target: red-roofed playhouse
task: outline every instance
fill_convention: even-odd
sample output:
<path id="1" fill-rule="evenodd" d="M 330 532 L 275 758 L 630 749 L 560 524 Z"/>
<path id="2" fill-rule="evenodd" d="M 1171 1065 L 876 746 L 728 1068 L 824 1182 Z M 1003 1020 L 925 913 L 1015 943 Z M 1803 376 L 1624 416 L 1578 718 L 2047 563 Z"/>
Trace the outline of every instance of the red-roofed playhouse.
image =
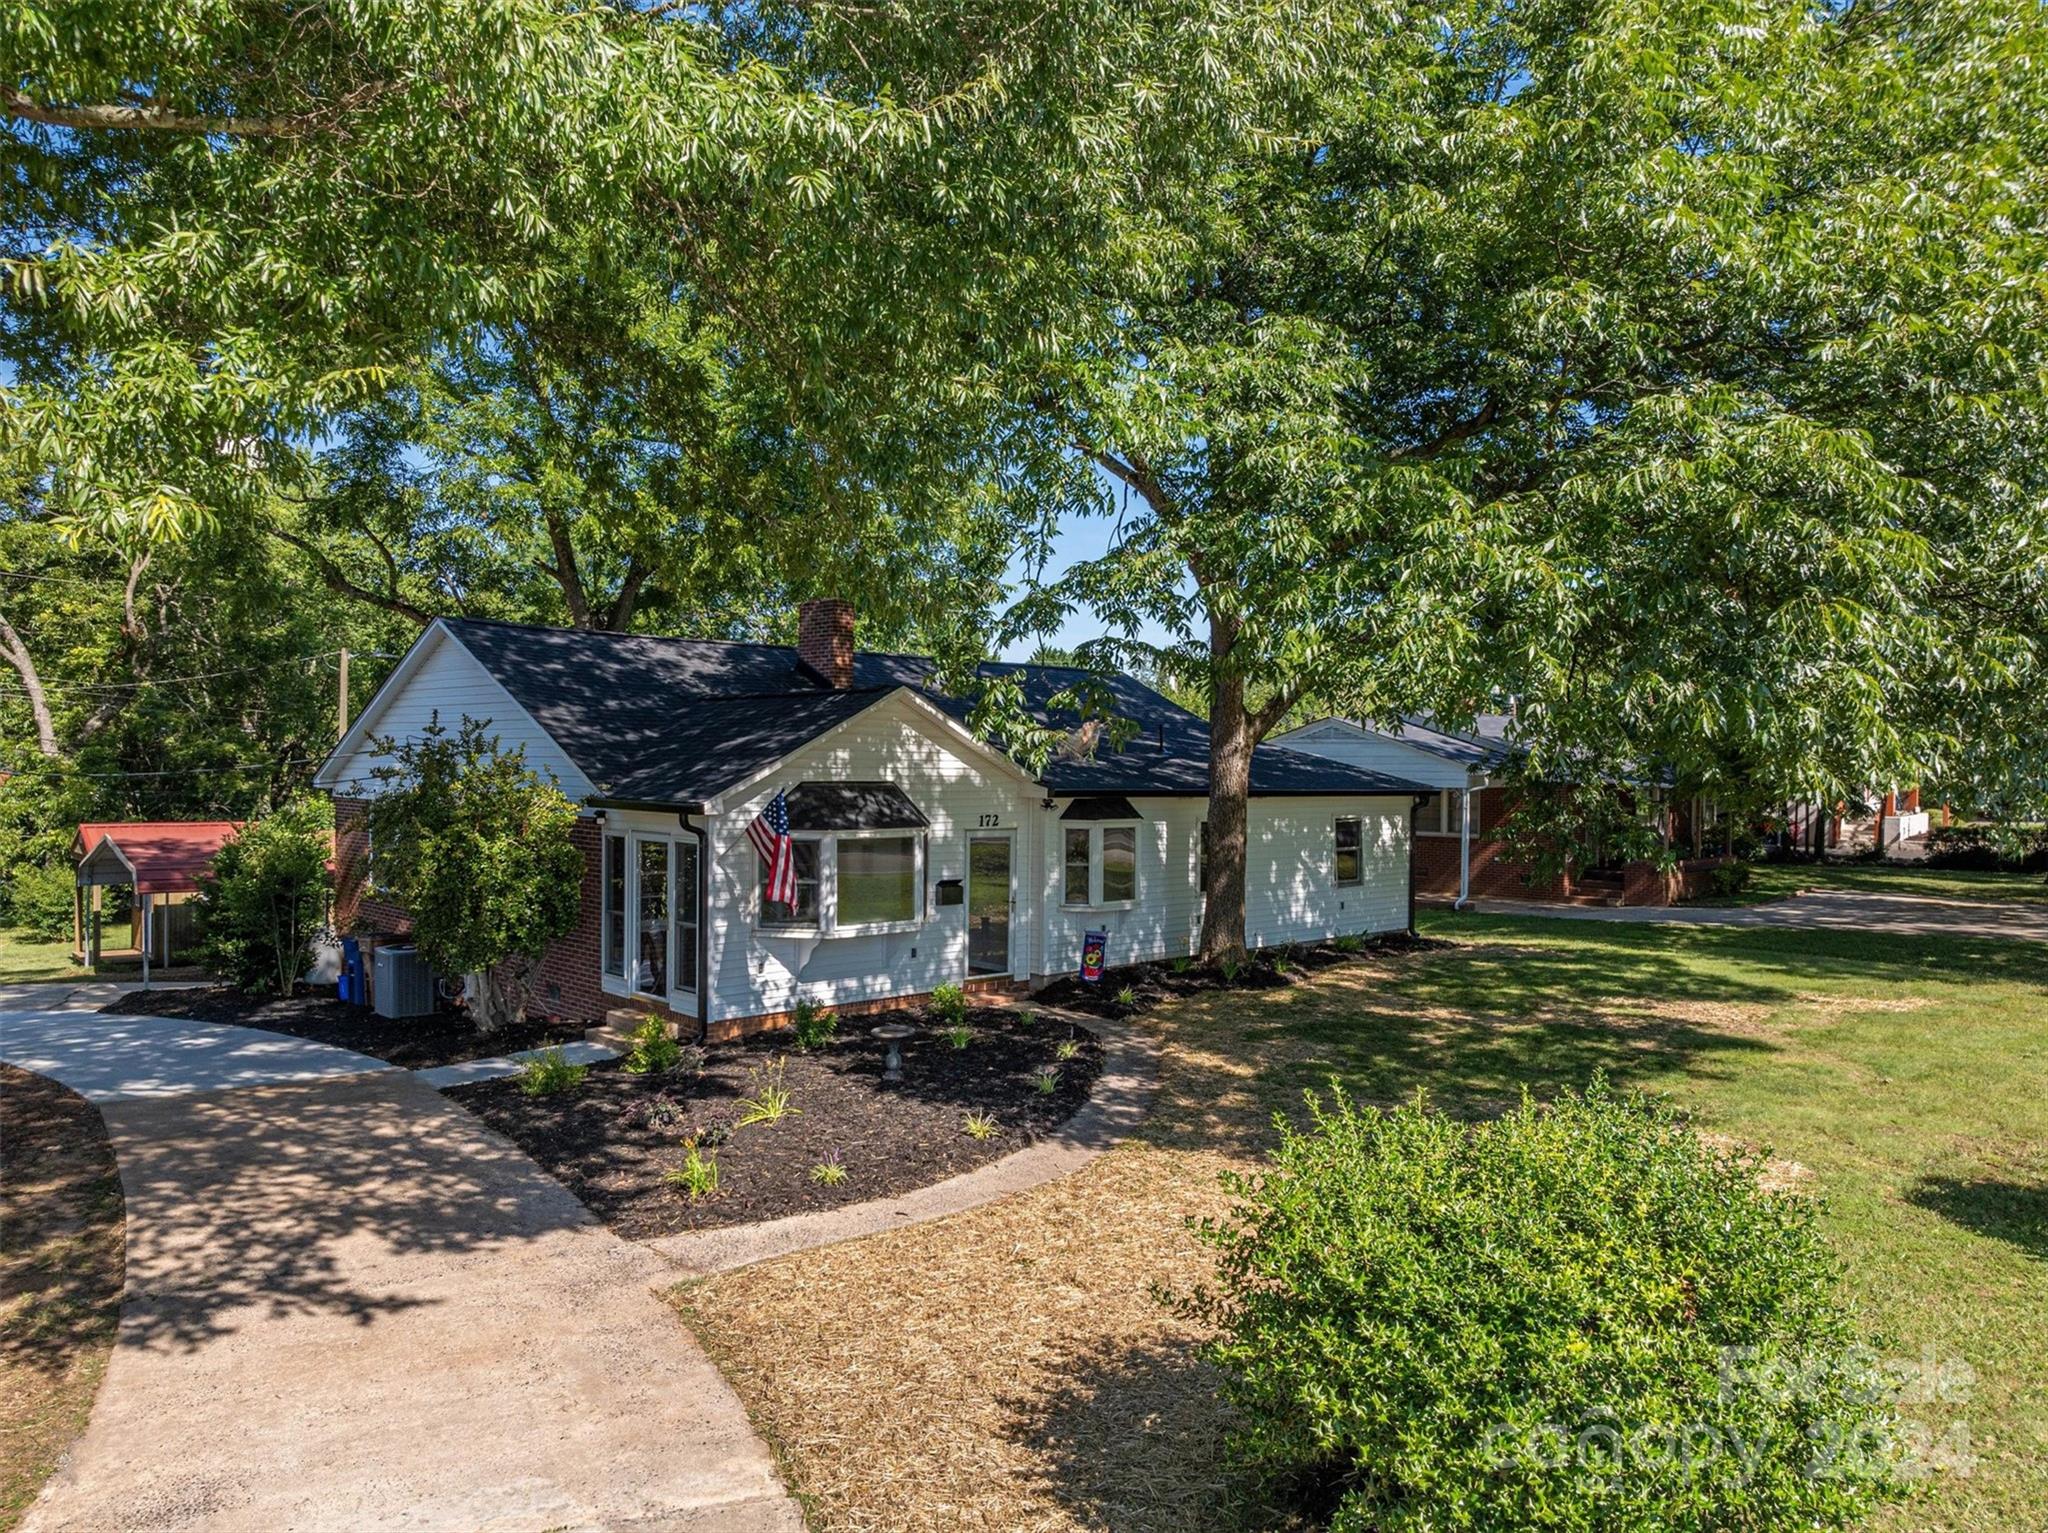
<path id="1" fill-rule="evenodd" d="M 152 961 L 167 966 L 191 945 L 193 930 L 191 901 L 214 855 L 241 827 L 240 822 L 116 822 L 79 824 L 74 846 L 77 892 L 74 905 L 74 958 L 96 969 L 103 958 L 140 960 L 145 980 Z M 119 939 L 113 946 L 104 944 L 107 937 Z M 103 891 L 116 890 L 111 902 Z"/>

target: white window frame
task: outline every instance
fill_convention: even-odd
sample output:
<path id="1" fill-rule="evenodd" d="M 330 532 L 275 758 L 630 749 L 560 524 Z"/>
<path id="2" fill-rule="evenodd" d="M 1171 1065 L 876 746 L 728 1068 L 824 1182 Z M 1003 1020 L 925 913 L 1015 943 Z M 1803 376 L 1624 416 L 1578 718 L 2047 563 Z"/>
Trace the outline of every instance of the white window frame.
<path id="1" fill-rule="evenodd" d="M 753 923 L 757 933 L 766 936 L 803 937 L 821 935 L 827 919 L 827 895 L 828 883 L 826 841 L 830 838 L 817 834 L 792 835 L 792 841 L 798 844 L 809 844 L 817 847 L 817 874 L 818 896 L 816 918 L 809 923 L 776 921 L 768 917 L 764 885 L 767 865 L 749 837 L 742 837 L 742 843 L 753 867 Z"/>
<path id="2" fill-rule="evenodd" d="M 1365 882 L 1365 855 L 1364 816 L 1356 814 L 1334 816 L 1332 822 L 1332 858 L 1331 869 L 1333 886 L 1340 889 L 1362 888 Z M 1347 879 L 1339 872 L 1341 851 L 1339 844 L 1339 834 L 1341 827 L 1348 824 L 1356 828 L 1357 842 L 1354 852 L 1356 859 L 1356 871 L 1354 876 Z"/>
<path id="3" fill-rule="evenodd" d="M 783 923 L 765 919 L 766 902 L 762 897 L 763 863 L 749 840 L 744 843 L 754 858 L 753 924 L 756 935 L 765 938 L 840 938 L 915 932 L 926 922 L 927 838 L 923 831 L 898 827 L 800 833 L 793 840 L 818 846 L 818 911 L 814 923 Z M 837 918 L 838 892 L 838 845 L 842 840 L 907 839 L 913 844 L 912 913 L 908 919 L 860 922 L 841 924 Z"/>
<path id="4" fill-rule="evenodd" d="M 676 992 L 673 956 L 675 837 L 666 834 L 635 831 L 628 836 L 628 908 L 631 917 L 626 926 L 625 977 L 627 995 L 663 1001 Z M 659 844 L 663 847 L 664 915 L 662 925 L 665 984 L 661 990 L 642 990 L 637 982 L 640 969 L 642 846 Z"/>
<path id="5" fill-rule="evenodd" d="M 1456 788 L 1438 789 L 1428 809 L 1416 811 L 1414 830 L 1419 835 L 1457 837 L 1462 836 L 1462 817 L 1453 822 L 1453 808 L 1462 804 L 1462 796 L 1467 790 Z"/>
<path id="6" fill-rule="evenodd" d="M 839 831 L 831 833 L 831 910 L 827 911 L 824 897 L 825 869 L 821 856 L 820 920 L 832 936 L 863 936 L 915 931 L 923 924 L 925 875 L 925 835 L 916 829 L 881 828 L 852 831 Z M 911 847 L 911 913 L 909 917 L 842 924 L 838 919 L 838 851 L 842 841 L 885 840 L 909 840 Z"/>
<path id="7" fill-rule="evenodd" d="M 1058 869 L 1060 905 L 1065 910 L 1128 910 L 1141 903 L 1143 890 L 1143 819 L 1089 822 L 1085 826 L 1071 822 L 1060 822 Z M 1129 830 L 1132 834 L 1134 891 L 1131 898 L 1111 901 L 1103 898 L 1103 832 L 1110 829 Z M 1066 833 L 1084 830 L 1088 833 L 1088 900 L 1083 904 L 1068 899 L 1066 884 Z"/>
<path id="8" fill-rule="evenodd" d="M 679 847 L 698 848 L 695 833 L 648 829 L 612 822 L 600 831 L 600 915 L 598 976 L 601 992 L 635 1002 L 658 1001 L 688 1015 L 700 1004 L 696 971 L 684 976 L 676 970 L 677 869 L 680 861 Z M 659 993 L 637 988 L 640 890 L 639 844 L 664 842 L 668 849 L 665 860 L 668 903 L 664 940 L 668 948 L 667 989 Z M 623 924 L 622 973 L 614 974 L 606 967 L 604 948 L 605 903 L 610 889 L 603 875 L 609 837 L 623 838 L 625 867 L 622 909 L 617 913 Z M 697 850 L 700 881 L 712 875 L 701 849 Z M 699 922 L 697 934 L 700 951 L 707 940 L 708 929 Z"/>
<path id="9" fill-rule="evenodd" d="M 629 864 L 630 834 L 622 828 L 615 830 L 607 826 L 600 830 L 600 973 L 606 977 L 624 982 L 627 976 L 626 911 L 628 890 L 631 879 Z M 620 899 L 618 909 L 612 906 L 614 842 L 618 849 L 617 885 Z M 618 935 L 619 966 L 614 970 L 610 965 L 611 937 L 615 929 Z"/>

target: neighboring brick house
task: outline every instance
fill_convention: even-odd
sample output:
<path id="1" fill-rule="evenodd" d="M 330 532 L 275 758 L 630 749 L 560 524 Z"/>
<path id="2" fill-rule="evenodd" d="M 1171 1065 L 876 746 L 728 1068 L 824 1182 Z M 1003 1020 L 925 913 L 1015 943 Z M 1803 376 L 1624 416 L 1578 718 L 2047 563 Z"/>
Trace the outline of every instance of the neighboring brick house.
<path id="1" fill-rule="evenodd" d="M 1705 873 L 1719 858 L 1686 858 L 1668 872 L 1647 860 L 1587 869 L 1574 876 L 1534 881 L 1530 867 L 1511 858 L 1497 832 L 1513 808 L 1513 789 L 1496 780 L 1514 752 L 1510 715 L 1482 713 L 1469 731 L 1450 731 L 1413 718 L 1392 729 L 1379 729 L 1339 718 L 1322 719 L 1272 738 L 1271 743 L 1371 770 L 1422 781 L 1437 792 L 1416 810 L 1412 853 L 1418 899 L 1462 905 L 1474 899 L 1571 900 L 1624 904 L 1668 904 L 1701 891 Z M 1672 825 L 1675 840 L 1690 841 L 1690 826 Z"/>

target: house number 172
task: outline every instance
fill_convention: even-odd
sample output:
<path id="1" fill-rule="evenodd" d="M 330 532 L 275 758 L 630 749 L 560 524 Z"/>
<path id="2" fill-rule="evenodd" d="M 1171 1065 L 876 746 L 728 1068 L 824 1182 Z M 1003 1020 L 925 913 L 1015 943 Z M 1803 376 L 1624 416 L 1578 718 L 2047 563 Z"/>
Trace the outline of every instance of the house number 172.
<path id="1" fill-rule="evenodd" d="M 1000 818 L 999 814 L 986 813 L 979 815 L 979 828 L 996 828 L 999 824 Z"/>

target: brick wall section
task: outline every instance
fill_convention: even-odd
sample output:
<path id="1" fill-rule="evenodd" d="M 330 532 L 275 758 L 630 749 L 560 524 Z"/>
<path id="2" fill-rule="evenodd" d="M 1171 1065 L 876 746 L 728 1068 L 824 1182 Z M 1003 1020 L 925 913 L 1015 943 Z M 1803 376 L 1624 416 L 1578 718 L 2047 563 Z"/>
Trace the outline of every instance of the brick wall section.
<path id="1" fill-rule="evenodd" d="M 1507 788 L 1494 787 L 1474 792 L 1470 890 L 1472 897 L 1517 900 L 1565 900 L 1575 895 L 1570 879 L 1560 877 L 1536 886 L 1525 881 L 1526 865 L 1509 860 L 1500 841 L 1487 833 L 1497 830 L 1511 808 Z M 1722 858 L 1688 859 L 1668 874 L 1648 862 L 1630 863 L 1623 871 L 1620 900 L 1627 905 L 1667 905 L 1706 892 L 1709 872 Z M 1460 839 L 1454 836 L 1420 834 L 1414 838 L 1417 897 L 1432 901 L 1456 900 L 1459 887 Z"/>
<path id="2" fill-rule="evenodd" d="M 1472 795 L 1471 893 L 1474 898 L 1523 899 L 1551 899 L 1567 897 L 1569 890 L 1561 878 L 1536 887 L 1525 881 L 1526 865 L 1507 859 L 1502 843 L 1491 835 L 1505 818 L 1510 808 L 1507 789 L 1497 787 L 1479 790 Z M 1418 834 L 1413 841 L 1417 895 L 1424 900 L 1455 900 L 1459 891 L 1460 837 L 1453 835 Z"/>
<path id="3" fill-rule="evenodd" d="M 532 1011 L 593 1023 L 601 1020 L 616 1002 L 603 991 L 600 980 L 601 966 L 602 855 L 600 833 L 595 819 L 579 818 L 572 828 L 572 841 L 583 858 L 578 922 L 574 929 L 544 950 L 532 978 Z"/>
<path id="4" fill-rule="evenodd" d="M 401 935 L 410 931 L 410 917 L 402 908 L 369 892 L 367 878 L 369 843 L 365 802 L 359 799 L 337 797 L 334 801 L 335 819 L 335 877 L 334 924 L 337 931 L 364 937 L 384 937 Z"/>

